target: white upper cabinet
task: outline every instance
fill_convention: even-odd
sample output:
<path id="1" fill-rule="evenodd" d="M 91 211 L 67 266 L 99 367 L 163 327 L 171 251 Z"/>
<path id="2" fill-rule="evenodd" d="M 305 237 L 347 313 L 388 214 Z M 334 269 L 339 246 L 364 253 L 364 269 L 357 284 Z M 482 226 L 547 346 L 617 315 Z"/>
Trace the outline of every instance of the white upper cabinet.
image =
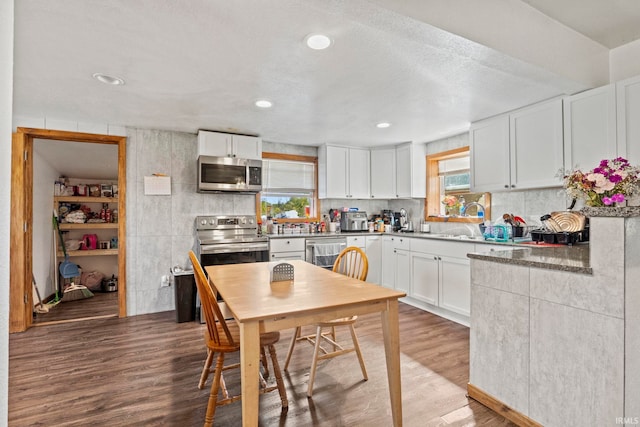
<path id="1" fill-rule="evenodd" d="M 396 147 L 396 198 L 422 198 L 426 197 L 426 144 L 404 143 Z"/>
<path id="2" fill-rule="evenodd" d="M 386 147 L 381 149 L 372 148 L 370 154 L 371 165 L 370 170 L 371 198 L 384 199 L 396 198 L 396 147 Z"/>
<path id="3" fill-rule="evenodd" d="M 198 132 L 198 155 L 216 156 L 223 157 L 234 157 L 238 158 L 260 160 L 262 157 L 262 139 L 257 137 L 205 131 Z"/>
<path id="4" fill-rule="evenodd" d="M 320 198 L 347 198 L 368 199 L 370 195 L 369 181 L 370 177 L 370 156 L 369 149 L 352 148 L 324 145 L 318 149 L 318 192 Z"/>
<path id="5" fill-rule="evenodd" d="M 503 115 L 471 124 L 469 135 L 470 139 L 471 171 L 471 189 L 475 192 L 503 191 L 510 188 L 509 124 L 509 115 Z"/>
<path id="6" fill-rule="evenodd" d="M 553 187 L 561 185 L 561 181 L 557 174 L 563 167 L 563 133 L 562 100 L 558 99 L 522 109 L 510 115 L 510 186 L 514 189 Z"/>
<path id="7" fill-rule="evenodd" d="M 470 131 L 471 169 L 471 186 L 473 192 L 484 192 L 527 189 L 560 186 L 561 182 L 557 176 L 558 171 L 563 167 L 563 141 L 562 100 L 558 99 L 537 104 L 506 114 L 472 124 Z"/>
<path id="8" fill-rule="evenodd" d="M 348 198 L 366 199 L 370 198 L 370 149 L 350 148 L 348 155 L 349 160 L 348 164 L 349 168 L 349 178 L 348 183 L 349 191 Z"/>
<path id="9" fill-rule="evenodd" d="M 601 160 L 613 158 L 617 156 L 616 139 L 616 100 L 615 85 L 612 84 L 587 91 L 565 98 L 564 103 L 564 169 L 569 170 L 577 167 L 585 171 L 598 166 Z"/>
<path id="10" fill-rule="evenodd" d="M 633 166 L 640 165 L 640 76 L 639 76 L 616 83 L 617 95 L 617 139 L 618 155 L 627 158 Z"/>

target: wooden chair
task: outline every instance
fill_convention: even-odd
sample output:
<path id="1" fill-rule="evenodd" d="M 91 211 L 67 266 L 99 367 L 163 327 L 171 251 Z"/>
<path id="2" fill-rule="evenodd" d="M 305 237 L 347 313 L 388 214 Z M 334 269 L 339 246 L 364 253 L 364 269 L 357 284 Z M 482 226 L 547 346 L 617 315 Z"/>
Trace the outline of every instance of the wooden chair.
<path id="1" fill-rule="evenodd" d="M 224 366 L 225 356 L 240 352 L 239 327 L 235 321 L 227 322 L 222 314 L 214 293 L 194 252 L 190 251 L 189 256 L 194 268 L 195 280 L 201 302 L 201 309 L 204 313 L 206 321 L 205 340 L 208 352 L 206 365 L 210 366 L 215 356 L 216 362 L 213 370 L 214 376 L 207 407 L 204 426 L 212 426 L 216 407 L 232 403 L 240 399 L 241 395 L 230 396 L 222 375 L 223 371 L 240 367 L 240 363 Z M 278 390 L 281 398 L 283 411 L 288 408 L 288 402 L 274 345 L 280 338 L 279 331 L 260 335 L 260 345 L 267 348 L 272 360 L 274 374 L 276 381 L 276 386 L 268 387 L 261 373 L 259 380 L 262 386 L 260 392 L 263 393 Z M 222 394 L 222 399 L 217 398 L 220 390 Z M 263 363 L 266 363 L 266 355 L 263 354 Z"/>
<path id="2" fill-rule="evenodd" d="M 335 357 L 352 352 L 356 352 L 364 380 L 368 380 L 366 369 L 354 326 L 357 315 L 316 324 L 316 335 L 301 336 L 301 327 L 297 327 L 291 340 L 284 368 L 286 372 L 296 343 L 303 340 L 308 342 L 314 346 L 314 350 L 311 367 L 307 393 L 307 397 L 312 397 L 313 387 L 318 361 Z M 362 281 L 366 279 L 368 271 L 368 260 L 365 253 L 358 247 L 352 246 L 344 249 L 338 256 L 333 266 L 333 271 Z M 337 326 L 349 326 L 353 347 L 345 348 L 336 341 L 336 330 Z M 326 350 L 321 344 L 323 340 L 332 346 L 332 351 Z M 326 328 L 331 328 L 326 332 L 322 332 Z"/>

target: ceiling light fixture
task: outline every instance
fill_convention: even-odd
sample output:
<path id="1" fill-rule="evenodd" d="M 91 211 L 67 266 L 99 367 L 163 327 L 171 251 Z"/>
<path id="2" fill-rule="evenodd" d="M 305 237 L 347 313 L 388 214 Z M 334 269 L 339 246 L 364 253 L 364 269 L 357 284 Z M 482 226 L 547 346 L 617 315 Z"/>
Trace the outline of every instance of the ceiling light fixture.
<path id="1" fill-rule="evenodd" d="M 387 128 L 391 126 L 391 124 L 387 122 L 381 122 L 376 125 L 377 127 L 382 129 L 383 128 Z"/>
<path id="2" fill-rule="evenodd" d="M 305 42 L 308 47 L 315 50 L 322 50 L 328 48 L 332 44 L 332 40 L 328 36 L 321 34 L 310 34 L 305 37 Z"/>
<path id="3" fill-rule="evenodd" d="M 118 77 L 108 75 L 101 73 L 95 73 L 91 76 L 97 80 L 105 84 L 112 85 L 124 85 L 125 83 L 123 79 Z"/>
<path id="4" fill-rule="evenodd" d="M 255 105 L 260 108 L 271 108 L 273 104 L 272 103 L 271 101 L 265 99 L 261 99 L 256 101 L 255 100 Z"/>

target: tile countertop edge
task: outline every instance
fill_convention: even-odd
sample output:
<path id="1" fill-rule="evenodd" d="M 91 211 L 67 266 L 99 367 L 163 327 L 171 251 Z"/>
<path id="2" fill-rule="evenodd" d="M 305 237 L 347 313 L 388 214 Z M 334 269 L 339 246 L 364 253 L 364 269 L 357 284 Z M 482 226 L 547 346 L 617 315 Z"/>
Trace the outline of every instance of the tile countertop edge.
<path id="1" fill-rule="evenodd" d="M 592 275 L 593 271 L 592 267 L 565 265 L 561 263 L 546 262 L 533 259 L 535 257 L 514 259 L 510 255 L 516 250 L 502 251 L 495 251 L 488 253 L 471 253 L 467 254 L 468 258 L 481 260 L 505 264 L 518 265 L 553 270 Z"/>

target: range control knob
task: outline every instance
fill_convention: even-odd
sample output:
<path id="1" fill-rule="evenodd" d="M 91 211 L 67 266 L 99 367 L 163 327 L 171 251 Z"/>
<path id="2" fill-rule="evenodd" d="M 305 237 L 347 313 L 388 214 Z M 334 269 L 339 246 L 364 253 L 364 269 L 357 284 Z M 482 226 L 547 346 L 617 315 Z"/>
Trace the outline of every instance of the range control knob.
<path id="1" fill-rule="evenodd" d="M 242 224 L 246 224 L 247 222 L 247 221 L 246 217 L 241 217 L 240 219 L 240 223 Z"/>
<path id="2" fill-rule="evenodd" d="M 207 221 L 206 219 L 202 219 L 200 222 L 201 225 L 203 226 L 207 225 Z"/>
<path id="3" fill-rule="evenodd" d="M 252 218 L 249 219 L 249 224 L 252 225 L 254 224 L 254 219 Z"/>
<path id="4" fill-rule="evenodd" d="M 211 225 L 215 225 L 215 218 L 211 218 L 209 221 L 210 226 Z"/>

